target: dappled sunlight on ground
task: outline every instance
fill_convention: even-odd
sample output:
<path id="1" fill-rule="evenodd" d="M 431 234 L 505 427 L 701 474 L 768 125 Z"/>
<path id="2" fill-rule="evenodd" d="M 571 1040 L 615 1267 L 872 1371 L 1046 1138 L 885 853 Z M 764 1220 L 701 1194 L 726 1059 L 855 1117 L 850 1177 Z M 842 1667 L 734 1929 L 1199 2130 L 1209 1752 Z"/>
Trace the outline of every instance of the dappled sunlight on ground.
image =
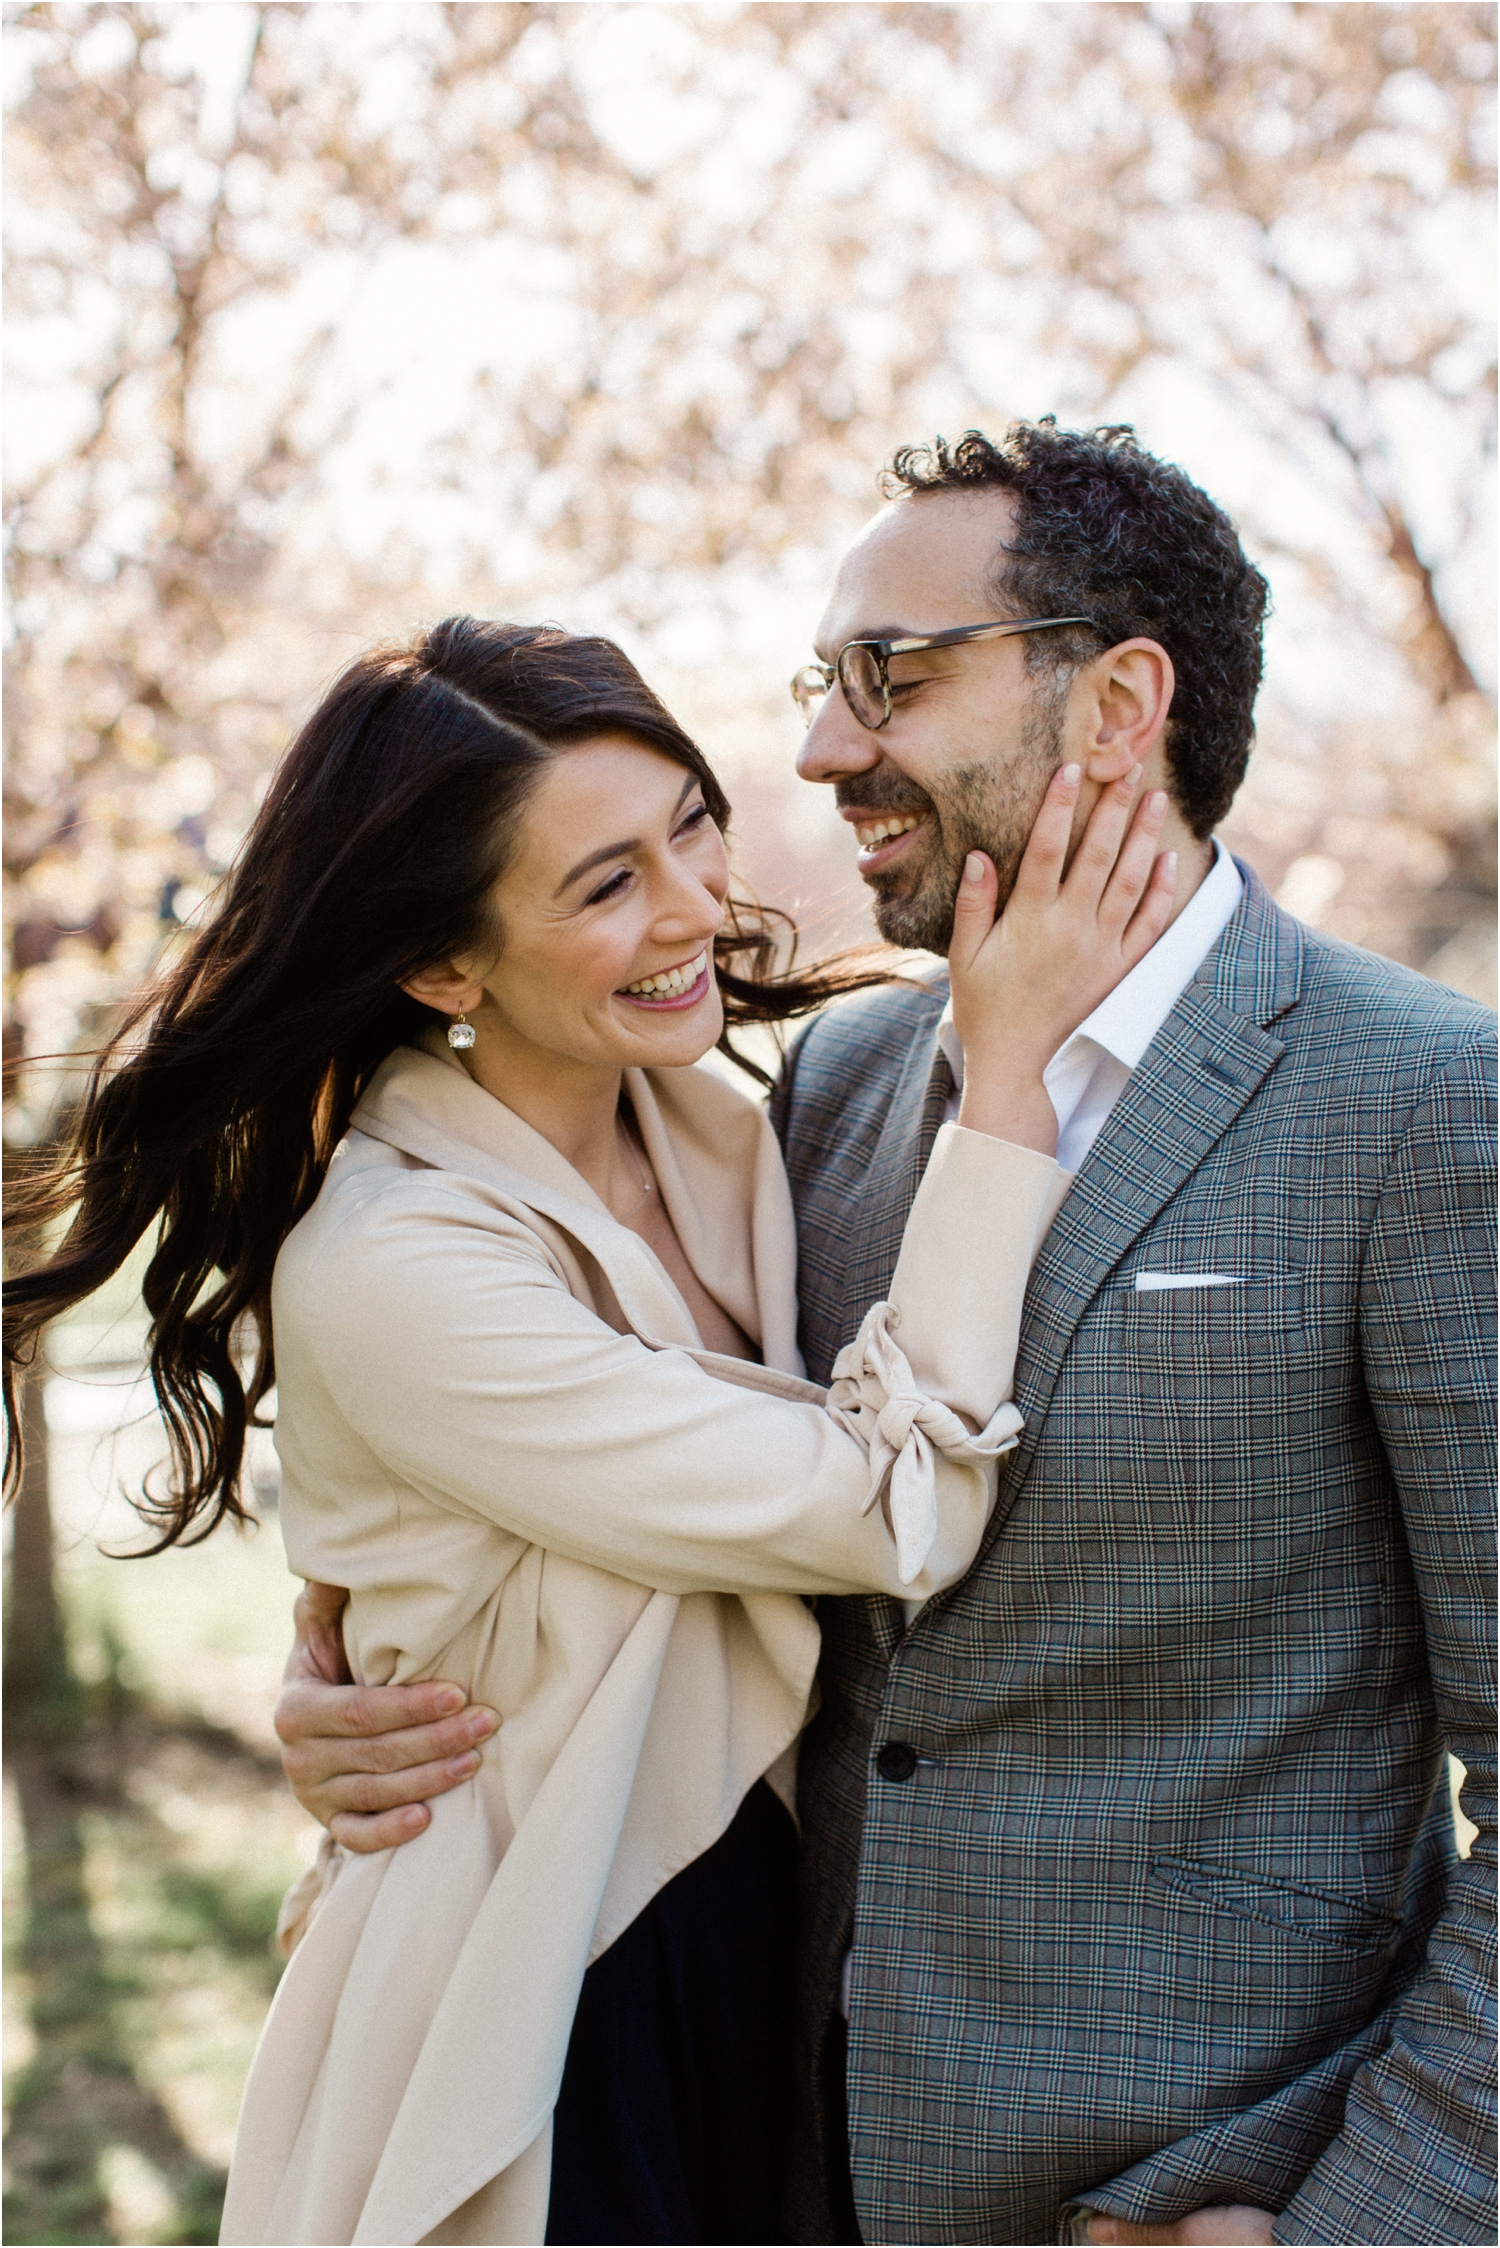
<path id="1" fill-rule="evenodd" d="M 294 1596 L 272 1510 L 249 1535 L 222 1529 L 202 1547 L 130 1562 L 107 1558 L 97 1544 L 140 1543 L 136 1521 L 113 1490 L 159 1450 L 149 1419 L 112 1434 L 131 1390 L 114 1380 L 54 1382 L 49 1404 L 59 1584 L 80 1702 L 46 1738 L 8 1741 L 6 1856 L 8 2174 L 6 2238 L 40 2244 L 212 2242 L 242 2085 L 281 1964 L 272 1942 L 279 1897 L 312 1855 L 317 1833 L 283 1786 L 270 1720 Z"/>

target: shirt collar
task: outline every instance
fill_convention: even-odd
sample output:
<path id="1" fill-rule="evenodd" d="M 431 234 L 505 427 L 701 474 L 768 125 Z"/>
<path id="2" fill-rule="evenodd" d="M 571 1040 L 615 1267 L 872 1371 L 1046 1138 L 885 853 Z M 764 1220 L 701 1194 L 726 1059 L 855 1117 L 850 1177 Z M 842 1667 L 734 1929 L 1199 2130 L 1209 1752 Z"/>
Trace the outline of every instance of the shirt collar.
<path id="1" fill-rule="evenodd" d="M 1233 916 L 1245 887 L 1234 860 L 1218 837 L 1214 837 L 1215 862 L 1187 905 L 1143 958 L 1071 1035 L 1054 1059 L 1054 1064 L 1078 1041 L 1088 1040 L 1129 1069 L 1135 1068 L 1190 981 Z M 939 1023 L 938 1041 L 958 1086 L 963 1084 L 963 1054 L 953 1020 L 951 995 Z"/>

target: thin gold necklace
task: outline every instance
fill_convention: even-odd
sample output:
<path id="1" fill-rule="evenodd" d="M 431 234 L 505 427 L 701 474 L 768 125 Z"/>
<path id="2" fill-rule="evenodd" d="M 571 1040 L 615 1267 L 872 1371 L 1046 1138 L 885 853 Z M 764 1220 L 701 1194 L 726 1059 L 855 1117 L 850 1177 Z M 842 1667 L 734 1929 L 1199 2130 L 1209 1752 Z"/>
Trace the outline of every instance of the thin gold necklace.
<path id="1" fill-rule="evenodd" d="M 632 1165 L 636 1168 L 641 1180 L 642 1193 L 641 1200 L 649 1199 L 654 1182 L 648 1163 L 643 1167 L 637 1162 L 632 1136 L 623 1116 L 617 1110 L 617 1123 L 620 1133 L 631 1156 Z"/>

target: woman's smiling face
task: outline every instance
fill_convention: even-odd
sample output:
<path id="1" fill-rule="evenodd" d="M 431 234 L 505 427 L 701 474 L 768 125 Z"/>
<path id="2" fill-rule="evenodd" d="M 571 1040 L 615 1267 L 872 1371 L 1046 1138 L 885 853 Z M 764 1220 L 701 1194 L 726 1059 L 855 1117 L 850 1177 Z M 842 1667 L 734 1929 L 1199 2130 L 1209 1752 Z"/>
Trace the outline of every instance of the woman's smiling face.
<path id="1" fill-rule="evenodd" d="M 560 749 L 544 769 L 528 801 L 509 866 L 493 894 L 504 938 L 494 962 L 473 959 L 473 972 L 485 991 L 474 1023 L 480 1038 L 585 1067 L 668 1066 L 691 1063 L 713 1047 L 723 1027 L 722 1005 L 713 968 L 712 939 L 723 922 L 729 872 L 725 840 L 704 804 L 701 782 L 690 770 L 626 734 L 609 732 Z"/>

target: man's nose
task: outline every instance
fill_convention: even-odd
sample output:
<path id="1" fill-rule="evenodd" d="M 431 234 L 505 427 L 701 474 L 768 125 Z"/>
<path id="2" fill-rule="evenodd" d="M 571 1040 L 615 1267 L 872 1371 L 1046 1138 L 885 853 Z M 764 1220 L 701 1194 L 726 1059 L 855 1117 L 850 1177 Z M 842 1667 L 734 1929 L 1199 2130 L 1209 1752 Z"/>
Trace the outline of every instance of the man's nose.
<path id="1" fill-rule="evenodd" d="M 851 712 L 841 688 L 835 684 L 825 696 L 804 738 L 795 763 L 799 776 L 808 781 L 830 783 L 850 774 L 868 771 L 880 762 L 879 736 L 859 724 Z"/>

